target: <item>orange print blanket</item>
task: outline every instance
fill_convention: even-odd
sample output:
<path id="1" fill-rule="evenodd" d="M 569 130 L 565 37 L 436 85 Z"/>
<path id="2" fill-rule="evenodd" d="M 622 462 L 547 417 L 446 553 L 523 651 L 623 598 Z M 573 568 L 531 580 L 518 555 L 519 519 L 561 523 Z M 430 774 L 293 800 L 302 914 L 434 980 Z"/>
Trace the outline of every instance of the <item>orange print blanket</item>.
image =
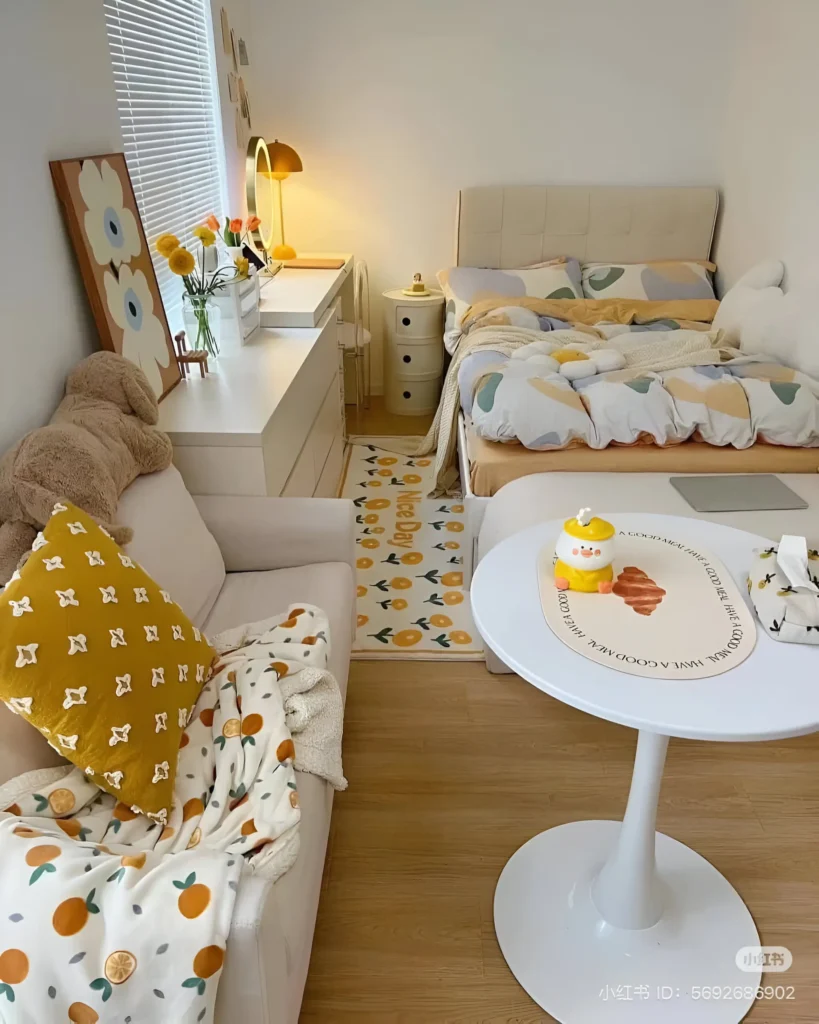
<path id="1" fill-rule="evenodd" d="M 0 815 L 0 1018 L 4 1021 L 97 1021 L 212 1022 L 218 981 L 229 941 L 233 908 L 241 875 L 255 871 L 274 881 L 294 863 L 298 851 L 300 814 L 296 770 L 320 773 L 336 788 L 345 788 L 340 759 L 342 701 L 337 684 L 327 669 L 330 635 L 326 613 L 311 605 L 293 606 L 276 618 L 230 631 L 211 641 L 220 654 L 183 733 L 171 813 L 166 823 L 154 822 L 102 791 L 77 767 L 29 772 L 1 788 L 5 809 Z"/>

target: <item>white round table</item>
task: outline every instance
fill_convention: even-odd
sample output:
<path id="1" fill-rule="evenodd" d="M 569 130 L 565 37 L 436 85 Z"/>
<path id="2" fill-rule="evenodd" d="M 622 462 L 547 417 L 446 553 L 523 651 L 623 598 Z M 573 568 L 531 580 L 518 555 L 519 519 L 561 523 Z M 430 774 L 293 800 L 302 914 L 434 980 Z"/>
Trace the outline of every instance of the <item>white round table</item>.
<path id="1" fill-rule="evenodd" d="M 542 611 L 537 578 L 538 553 L 559 536 L 562 520 L 531 527 L 502 541 L 480 562 L 471 587 L 473 616 L 480 634 L 502 660 L 525 680 L 561 701 L 596 716 L 639 729 L 633 776 L 624 821 L 581 821 L 561 825 L 535 836 L 515 853 L 504 868 L 495 891 L 494 918 L 499 945 L 513 974 L 533 999 L 562 1024 L 669 1022 L 676 1024 L 736 1024 L 745 1017 L 755 999 L 762 972 L 755 967 L 740 969 L 740 951 L 761 942 L 750 913 L 734 888 L 708 861 L 682 843 L 655 831 L 657 805 L 669 737 L 722 741 L 759 741 L 819 732 L 819 647 L 775 642 L 758 626 L 757 645 L 748 660 L 722 675 L 696 680 L 655 680 L 618 672 L 576 654 L 552 633 Z M 767 539 L 707 521 L 650 514 L 601 514 L 617 527 L 666 534 L 708 550 L 725 564 L 743 593 L 754 548 L 770 546 Z"/>

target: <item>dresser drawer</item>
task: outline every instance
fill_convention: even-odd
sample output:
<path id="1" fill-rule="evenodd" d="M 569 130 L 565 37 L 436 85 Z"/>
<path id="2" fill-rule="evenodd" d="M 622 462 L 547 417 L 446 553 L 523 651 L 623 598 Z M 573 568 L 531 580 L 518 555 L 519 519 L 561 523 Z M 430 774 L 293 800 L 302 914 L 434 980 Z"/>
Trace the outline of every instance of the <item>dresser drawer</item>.
<path id="1" fill-rule="evenodd" d="M 428 377 L 433 374 L 440 375 L 443 367 L 443 346 L 439 341 L 434 344 L 412 344 L 395 339 L 392 346 L 390 355 L 395 376 L 404 378 L 422 376 Z"/>
<path id="2" fill-rule="evenodd" d="M 305 445 L 332 383 L 338 372 L 337 331 L 334 312 L 330 311 L 323 317 L 321 334 L 312 346 L 309 356 L 304 360 L 297 375 L 287 389 L 267 424 L 262 440 L 268 489 L 270 495 L 280 494 L 287 483 L 296 461 Z"/>
<path id="3" fill-rule="evenodd" d="M 317 480 L 313 450 L 309 441 L 301 451 L 281 492 L 281 497 L 311 497 L 314 492 Z"/>
<path id="4" fill-rule="evenodd" d="M 385 387 L 385 403 L 388 411 L 400 415 L 417 415 L 432 412 L 437 408 L 441 387 L 441 380 L 440 375 L 430 379 L 411 380 L 407 379 L 399 379 L 391 375 Z"/>
<path id="5" fill-rule="evenodd" d="M 315 489 L 314 496 L 324 498 L 337 498 L 344 458 L 344 437 L 338 436 L 334 441 L 328 455 Z"/>
<path id="6" fill-rule="evenodd" d="M 308 440 L 312 444 L 313 450 L 316 480 L 320 477 L 330 449 L 335 439 L 342 436 L 341 423 L 341 409 L 339 393 L 339 379 L 336 375 L 329 388 L 315 422 Z"/>
<path id="7" fill-rule="evenodd" d="M 397 304 L 395 308 L 395 319 L 394 332 L 396 336 L 411 338 L 426 338 L 442 335 L 442 306 L 438 304 L 425 306 L 408 304 Z"/>

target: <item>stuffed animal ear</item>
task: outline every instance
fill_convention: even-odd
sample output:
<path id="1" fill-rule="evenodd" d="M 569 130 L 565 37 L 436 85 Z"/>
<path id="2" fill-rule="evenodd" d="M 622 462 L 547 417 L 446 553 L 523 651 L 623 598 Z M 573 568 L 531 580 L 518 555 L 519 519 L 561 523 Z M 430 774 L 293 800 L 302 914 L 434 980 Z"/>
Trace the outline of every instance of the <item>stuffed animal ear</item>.
<path id="1" fill-rule="evenodd" d="M 144 373 L 132 373 L 125 374 L 122 381 L 124 394 L 135 415 L 144 422 L 150 425 L 155 425 L 158 421 L 158 404 L 156 396 Z"/>
<path id="2" fill-rule="evenodd" d="M 112 403 L 126 413 L 133 412 L 138 418 L 151 425 L 158 422 L 158 402 L 148 379 L 139 367 L 121 355 L 108 351 L 99 351 L 85 358 L 69 374 L 66 381 L 66 395 L 78 394 Z"/>

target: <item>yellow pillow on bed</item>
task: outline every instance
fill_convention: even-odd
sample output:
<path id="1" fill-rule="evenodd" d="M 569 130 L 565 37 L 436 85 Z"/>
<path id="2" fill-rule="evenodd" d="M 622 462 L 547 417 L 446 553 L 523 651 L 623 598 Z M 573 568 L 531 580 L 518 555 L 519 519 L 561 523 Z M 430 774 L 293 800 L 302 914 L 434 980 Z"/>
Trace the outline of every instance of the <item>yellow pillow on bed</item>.
<path id="1" fill-rule="evenodd" d="M 164 822 L 171 804 L 180 738 L 214 659 L 214 651 L 173 600 L 88 515 L 70 504 L 58 504 L 43 532 L 37 536 L 28 560 L 0 595 L 0 699 L 36 727 L 59 753 L 82 769 L 101 788 L 154 819 Z"/>

